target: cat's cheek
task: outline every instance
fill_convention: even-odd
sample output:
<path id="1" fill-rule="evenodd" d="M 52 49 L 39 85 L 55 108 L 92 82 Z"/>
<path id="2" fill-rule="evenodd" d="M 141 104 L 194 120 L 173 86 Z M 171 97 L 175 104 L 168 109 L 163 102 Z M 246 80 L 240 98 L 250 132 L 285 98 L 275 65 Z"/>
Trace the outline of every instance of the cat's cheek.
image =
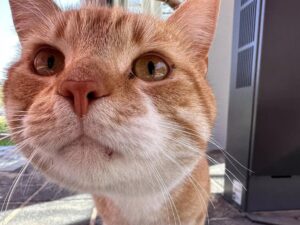
<path id="1" fill-rule="evenodd" d="M 188 122 L 192 121 L 191 125 L 193 125 L 190 127 L 194 127 L 189 131 L 192 134 L 188 135 L 192 138 L 197 139 L 195 140 L 199 139 L 201 142 L 206 143 L 209 141 L 211 134 L 211 126 L 208 118 L 203 109 L 203 106 L 199 106 L 192 109 L 188 110 L 184 108 L 178 108 L 177 113 L 178 116 L 184 120 Z M 188 126 L 184 124 L 183 124 L 179 124 L 179 125 L 184 128 Z"/>
<path id="2" fill-rule="evenodd" d="M 41 92 L 48 87 L 50 83 L 50 79 L 39 77 L 35 75 L 28 75 L 29 71 L 25 71 L 23 72 L 20 68 L 20 72 L 18 72 L 12 71 L 9 75 L 8 79 L 5 84 L 6 88 L 5 89 L 7 90 L 5 94 L 9 98 L 11 98 L 17 101 L 23 106 L 23 110 L 27 110 L 33 103 L 36 96 L 40 94 L 40 92 Z"/>
<path id="3" fill-rule="evenodd" d="M 18 125 L 21 126 L 22 122 L 23 115 L 25 115 L 26 114 L 24 110 L 24 105 L 22 105 L 22 103 L 12 98 L 6 94 L 5 109 L 4 107 L 7 121 L 11 129 L 14 129 L 14 127 L 18 127 Z"/>
<path id="4" fill-rule="evenodd" d="M 51 97 L 48 97 L 47 101 L 43 101 L 42 97 L 31 106 L 27 116 L 25 117 L 23 123 L 25 128 L 23 133 L 24 138 L 30 146 L 34 148 L 41 154 L 47 155 L 53 157 L 57 157 L 60 149 L 61 149 L 68 144 L 73 141 L 80 136 L 80 125 L 76 116 L 72 111 L 65 107 L 68 103 L 63 99 L 59 98 L 58 96 L 54 96 L 51 102 Z"/>

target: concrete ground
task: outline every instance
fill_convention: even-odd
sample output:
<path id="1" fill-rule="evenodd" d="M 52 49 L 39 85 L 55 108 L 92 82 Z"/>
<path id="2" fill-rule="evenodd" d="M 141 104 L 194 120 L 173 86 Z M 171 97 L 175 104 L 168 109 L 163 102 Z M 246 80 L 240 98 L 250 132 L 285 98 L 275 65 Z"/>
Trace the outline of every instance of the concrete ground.
<path id="1" fill-rule="evenodd" d="M 91 197 L 85 194 L 72 193 L 46 181 L 41 175 L 30 166 L 26 169 L 13 190 L 13 194 L 10 195 L 14 180 L 17 179 L 22 166 L 25 161 L 19 160 L 13 154 L 3 157 L 0 150 L 0 225 L 89 225 L 90 221 L 93 216 L 93 203 Z M 221 154 L 215 153 L 211 156 L 221 163 L 217 165 L 211 165 L 210 170 L 212 181 L 212 192 L 214 193 L 209 211 L 209 225 L 255 225 L 259 224 L 288 225 L 300 225 L 300 212 L 288 212 L 266 213 L 253 214 L 249 215 L 240 212 L 235 208 L 222 199 L 225 166 Z M 99 217 L 96 224 L 101 225 Z M 259 223 L 251 221 L 260 221 Z"/>

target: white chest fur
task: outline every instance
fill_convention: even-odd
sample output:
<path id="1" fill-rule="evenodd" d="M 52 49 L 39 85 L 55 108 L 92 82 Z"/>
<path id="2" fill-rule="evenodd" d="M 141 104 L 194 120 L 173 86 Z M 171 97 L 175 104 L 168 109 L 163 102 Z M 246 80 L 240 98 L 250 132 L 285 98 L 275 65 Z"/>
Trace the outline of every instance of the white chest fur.
<path id="1" fill-rule="evenodd" d="M 143 224 L 144 225 L 163 224 L 163 222 L 165 215 L 163 208 L 168 197 L 160 193 L 155 195 L 140 197 L 142 196 L 136 197 L 114 197 L 112 198 L 114 202 L 120 210 L 122 214 L 122 217 L 126 219 L 130 225 L 139 225 Z"/>

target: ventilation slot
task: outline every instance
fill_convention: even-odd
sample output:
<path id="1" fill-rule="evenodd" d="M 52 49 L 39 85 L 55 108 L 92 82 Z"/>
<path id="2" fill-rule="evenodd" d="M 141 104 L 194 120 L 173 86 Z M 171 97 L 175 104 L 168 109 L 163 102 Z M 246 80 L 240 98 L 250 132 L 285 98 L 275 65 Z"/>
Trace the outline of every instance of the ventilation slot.
<path id="1" fill-rule="evenodd" d="M 242 6 L 248 2 L 250 0 L 241 0 L 241 6 Z"/>
<path id="2" fill-rule="evenodd" d="M 252 81 L 253 65 L 253 58 L 254 46 L 243 51 L 238 54 L 238 64 L 237 73 L 236 88 L 240 88 L 247 87 L 251 86 Z"/>
<path id="3" fill-rule="evenodd" d="M 257 0 L 255 0 L 253 1 L 243 9 L 241 10 L 240 19 L 240 30 L 239 43 L 239 47 L 245 46 L 246 45 L 254 41 L 255 35 L 255 28 L 256 16 Z"/>

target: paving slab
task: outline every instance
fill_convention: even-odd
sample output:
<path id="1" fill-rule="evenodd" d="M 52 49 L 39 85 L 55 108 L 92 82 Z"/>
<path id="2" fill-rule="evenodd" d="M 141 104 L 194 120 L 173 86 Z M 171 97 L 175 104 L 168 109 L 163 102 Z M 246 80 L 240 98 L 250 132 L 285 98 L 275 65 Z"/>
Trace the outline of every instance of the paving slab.
<path id="1" fill-rule="evenodd" d="M 93 208 L 93 202 L 91 196 L 87 195 L 78 195 L 74 196 L 68 197 L 62 199 L 48 202 L 41 203 L 37 203 L 26 207 L 10 210 L 0 214 L 0 225 L 88 225 L 89 223 Z"/>
<path id="2" fill-rule="evenodd" d="M 18 207 L 31 198 L 29 204 L 33 204 L 43 202 L 51 201 L 74 195 L 75 193 L 67 190 L 55 184 L 49 182 L 37 171 L 31 166 L 29 166 L 16 184 L 14 186 L 14 181 L 16 181 L 19 175 L 21 168 L 10 172 L 0 172 L 0 209 L 6 208 L 7 209 L 13 209 Z M 9 198 L 9 203 L 7 202 Z"/>
<path id="3" fill-rule="evenodd" d="M 8 171 L 13 171 L 18 169 L 24 165 L 25 165 L 26 161 L 24 157 L 21 156 L 23 155 L 17 154 L 16 155 L 17 150 L 16 150 L 15 146 L 7 146 L 3 147 L 4 146 L 0 147 L 0 170 L 1 172 Z"/>

